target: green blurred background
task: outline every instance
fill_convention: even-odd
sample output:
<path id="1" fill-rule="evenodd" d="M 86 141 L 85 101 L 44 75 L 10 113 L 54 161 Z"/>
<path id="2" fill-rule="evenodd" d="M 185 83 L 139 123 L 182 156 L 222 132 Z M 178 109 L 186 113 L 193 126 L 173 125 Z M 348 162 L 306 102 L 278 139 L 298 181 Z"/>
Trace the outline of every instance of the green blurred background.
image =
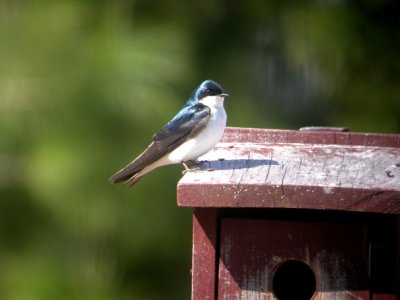
<path id="1" fill-rule="evenodd" d="M 176 184 L 181 176 L 182 166 L 172 166 L 160 169 L 147 176 L 133 190 L 110 185 L 107 178 L 145 148 L 154 132 L 164 125 L 184 103 L 192 91 L 202 80 L 210 78 L 220 83 L 231 96 L 226 102 L 229 126 L 295 129 L 308 125 L 347 126 L 356 131 L 396 133 L 400 128 L 400 2 L 393 0 L 362 0 L 268 1 L 264 0 L 220 1 L 208 0 L 186 1 L 174 0 L 100 1 L 0 0 L 0 299 L 14 300 L 111 299 L 190 299 L 191 210 L 176 207 Z"/>

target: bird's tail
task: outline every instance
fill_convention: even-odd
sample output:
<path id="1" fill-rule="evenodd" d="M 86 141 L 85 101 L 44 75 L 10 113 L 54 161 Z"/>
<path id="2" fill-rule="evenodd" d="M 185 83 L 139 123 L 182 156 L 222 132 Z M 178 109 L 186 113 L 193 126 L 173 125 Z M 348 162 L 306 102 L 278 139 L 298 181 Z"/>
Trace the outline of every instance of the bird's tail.
<path id="1" fill-rule="evenodd" d="M 135 168 L 135 165 L 136 161 L 134 161 L 126 167 L 116 173 L 112 176 L 111 176 L 109 180 L 113 183 L 119 183 L 123 182 L 129 185 L 130 187 L 137 183 L 143 176 L 162 165 L 163 165 L 163 163 L 159 161 L 158 161 L 147 166 L 141 169 Z"/>
<path id="2" fill-rule="evenodd" d="M 145 174 L 143 174 L 140 172 L 139 172 L 135 174 L 127 180 L 125 181 L 125 185 L 126 184 L 130 187 L 131 187 L 139 181 Z"/>
<path id="3" fill-rule="evenodd" d="M 130 178 L 136 174 L 134 173 L 132 173 L 128 174 L 124 172 L 124 169 L 122 169 L 110 177 L 109 180 L 112 183 L 119 183 L 127 181 Z"/>
<path id="4" fill-rule="evenodd" d="M 130 173 L 128 174 L 124 172 L 121 172 L 125 170 L 121 170 L 113 175 L 108 179 L 113 183 L 123 183 L 127 184 L 131 187 L 132 186 L 140 180 L 145 174 L 142 173 L 142 170 L 134 173 Z"/>

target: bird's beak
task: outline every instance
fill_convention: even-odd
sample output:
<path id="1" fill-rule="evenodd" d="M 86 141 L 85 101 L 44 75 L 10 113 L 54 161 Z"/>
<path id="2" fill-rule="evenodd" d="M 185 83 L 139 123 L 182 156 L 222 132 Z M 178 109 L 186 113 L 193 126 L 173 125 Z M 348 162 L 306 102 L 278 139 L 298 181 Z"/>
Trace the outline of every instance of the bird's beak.
<path id="1" fill-rule="evenodd" d="M 230 95 L 226 93 L 222 93 L 217 96 L 223 97 L 227 97 Z"/>

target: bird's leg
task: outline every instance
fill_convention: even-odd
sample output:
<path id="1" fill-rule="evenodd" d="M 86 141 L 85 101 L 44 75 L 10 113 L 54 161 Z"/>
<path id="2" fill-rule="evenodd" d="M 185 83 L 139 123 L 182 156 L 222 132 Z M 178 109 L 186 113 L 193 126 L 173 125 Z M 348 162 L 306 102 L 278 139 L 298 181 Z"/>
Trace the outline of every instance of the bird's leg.
<path id="1" fill-rule="evenodd" d="M 182 163 L 185 168 L 185 169 L 182 173 L 184 174 L 189 171 L 190 171 L 190 169 L 185 162 L 182 162 Z"/>
<path id="2" fill-rule="evenodd" d="M 196 161 L 190 160 L 189 161 L 183 162 L 182 163 L 185 168 L 186 169 L 181 172 L 184 174 L 186 174 L 188 172 L 192 172 L 201 170 L 200 163 L 199 165 Z"/>

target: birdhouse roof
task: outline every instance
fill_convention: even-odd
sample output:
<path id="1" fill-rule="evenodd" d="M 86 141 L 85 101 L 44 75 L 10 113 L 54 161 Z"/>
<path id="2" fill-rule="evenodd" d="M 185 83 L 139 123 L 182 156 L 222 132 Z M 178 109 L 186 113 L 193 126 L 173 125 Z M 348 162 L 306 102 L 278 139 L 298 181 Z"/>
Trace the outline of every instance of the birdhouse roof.
<path id="1" fill-rule="evenodd" d="M 199 158 L 201 170 L 186 173 L 179 182 L 177 198 L 179 206 L 198 207 L 263 208 L 294 208 L 374 212 L 400 214 L 400 135 L 343 132 L 332 129 L 306 130 L 302 131 L 241 128 L 227 128 L 223 138 L 210 152 Z"/>

